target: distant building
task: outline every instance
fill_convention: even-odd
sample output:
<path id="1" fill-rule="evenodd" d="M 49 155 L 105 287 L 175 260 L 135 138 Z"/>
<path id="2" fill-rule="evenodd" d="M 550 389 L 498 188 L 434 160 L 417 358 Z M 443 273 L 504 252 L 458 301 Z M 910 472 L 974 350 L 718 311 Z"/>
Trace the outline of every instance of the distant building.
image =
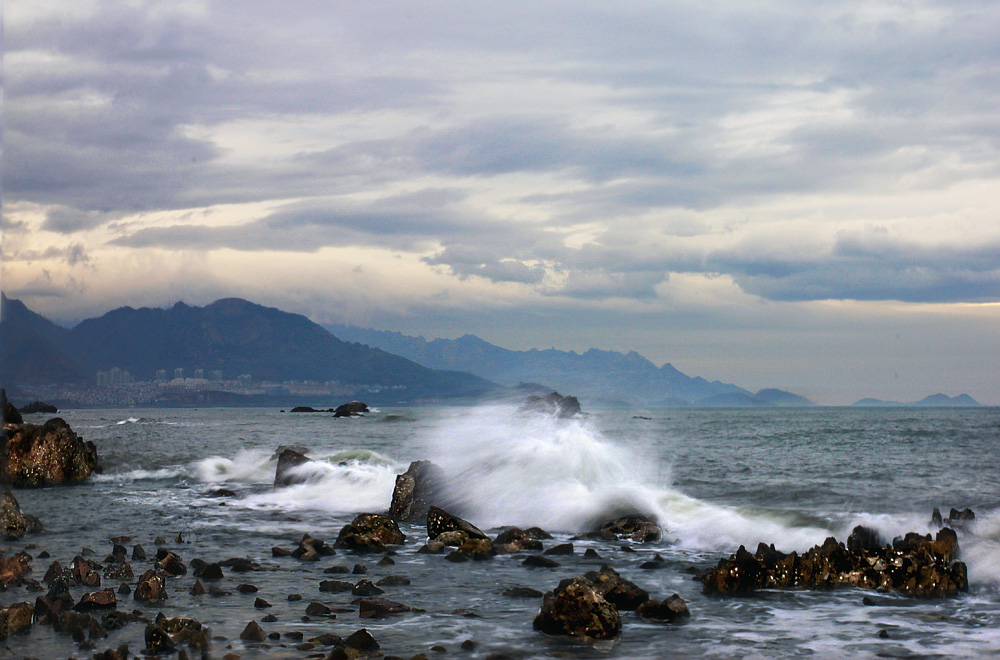
<path id="1" fill-rule="evenodd" d="M 219 381 L 223 380 L 223 372 L 220 370 L 212 370 L 211 373 L 211 380 L 215 381 Z"/>
<path id="2" fill-rule="evenodd" d="M 183 379 L 184 377 L 184 368 L 180 367 L 174 369 L 174 378 L 177 379 Z"/>
<path id="3" fill-rule="evenodd" d="M 205 378 L 205 374 L 204 369 L 199 368 L 194 370 L 194 376 L 192 376 L 196 379 L 203 379 Z"/>
<path id="4" fill-rule="evenodd" d="M 156 382 L 165 382 L 167 379 L 167 373 L 165 369 L 156 370 L 155 379 Z"/>

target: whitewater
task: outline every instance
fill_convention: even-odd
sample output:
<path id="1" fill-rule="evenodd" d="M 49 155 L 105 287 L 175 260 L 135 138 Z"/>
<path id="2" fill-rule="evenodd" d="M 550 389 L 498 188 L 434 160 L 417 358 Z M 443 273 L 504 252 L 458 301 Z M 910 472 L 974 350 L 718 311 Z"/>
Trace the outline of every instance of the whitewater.
<path id="1" fill-rule="evenodd" d="M 356 513 L 387 511 L 396 477 L 414 460 L 429 459 L 441 466 L 448 478 L 447 500 L 452 512 L 495 534 L 502 526 L 539 526 L 578 549 L 592 548 L 627 577 L 661 598 L 677 592 L 690 604 L 692 619 L 679 627 L 628 621 L 621 639 L 609 649 L 542 637 L 530 627 L 539 602 L 504 599 L 503 586 L 528 586 L 545 592 L 560 580 L 596 568 L 577 562 L 549 572 L 530 571 L 506 558 L 459 567 L 415 553 L 427 536 L 418 525 L 402 526 L 409 539 L 395 557 L 397 565 L 427 585 L 398 598 L 430 612 L 377 628 L 388 645 L 425 653 L 434 644 L 456 649 L 461 637 L 475 638 L 484 658 L 490 649 L 520 657 L 661 657 L 665 649 L 678 657 L 935 657 L 993 657 L 1000 650 L 1000 413 L 997 409 L 949 410 L 878 409 L 593 411 L 571 420 L 519 413 L 513 405 L 466 408 L 386 409 L 357 420 L 265 410 L 185 410 L 69 411 L 60 414 L 97 445 L 105 470 L 80 489 L 51 489 L 21 496 L 22 508 L 43 518 L 47 532 L 34 542 L 55 556 L 62 546 L 71 558 L 82 544 L 99 545 L 125 530 L 150 545 L 155 536 L 180 533 L 204 555 L 233 549 L 267 563 L 272 545 L 288 545 L 305 533 L 331 540 Z M 863 592 L 767 592 L 747 600 L 704 597 L 692 576 L 744 545 L 752 550 L 761 542 L 801 552 L 831 536 L 844 540 L 856 524 L 875 528 L 886 541 L 911 531 L 933 533 L 932 508 L 972 507 L 977 521 L 958 531 L 962 558 L 969 568 L 970 591 L 956 599 L 923 601 L 878 593 L 879 607 L 862 606 Z M 577 538 L 603 521 L 633 511 L 654 517 L 665 531 L 661 542 L 630 547 Z M 278 446 L 300 446 L 313 460 L 297 469 L 304 483 L 273 489 Z M 245 621 L 239 603 L 214 602 L 215 630 L 235 639 Z M 277 591 L 291 579 L 276 566 L 274 574 L 257 580 Z M 662 570 L 644 571 L 637 567 L 657 553 L 667 561 Z M 477 619 L 447 617 L 451 607 L 476 609 Z M 181 594 L 170 607 L 205 609 Z M 235 640 L 235 647 L 248 658 L 259 652 Z M 305 625 L 287 610 L 288 625 Z"/>

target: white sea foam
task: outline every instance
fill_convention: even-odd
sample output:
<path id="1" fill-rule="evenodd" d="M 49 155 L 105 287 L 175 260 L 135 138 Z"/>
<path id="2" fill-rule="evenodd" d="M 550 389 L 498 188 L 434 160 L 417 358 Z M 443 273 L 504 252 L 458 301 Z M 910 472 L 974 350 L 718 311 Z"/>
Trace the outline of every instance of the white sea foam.
<path id="1" fill-rule="evenodd" d="M 135 424 L 140 422 L 140 418 L 130 417 L 116 422 L 116 425 Z"/>
<path id="2" fill-rule="evenodd" d="M 194 466 L 194 475 L 197 480 L 206 483 L 238 482 L 243 483 L 270 483 L 274 481 L 275 461 L 271 459 L 271 453 L 263 450 L 249 450 L 239 452 L 233 459 L 219 456 L 212 456 L 196 462 Z"/>
<path id="3" fill-rule="evenodd" d="M 793 549 L 804 549 L 830 535 L 828 530 L 795 526 L 788 521 L 703 502 L 671 488 L 661 477 L 670 471 L 636 449 L 612 442 L 585 419 L 561 420 L 551 416 L 514 414 L 511 408 L 493 407 L 468 410 L 435 430 L 431 443 L 433 460 L 441 464 L 449 478 L 449 494 L 459 510 L 480 527 L 540 525 L 546 529 L 573 532 L 584 531 L 613 516 L 636 511 L 656 516 L 670 538 L 676 538 L 683 547 L 698 550 L 732 549 L 741 544 L 754 547 L 757 542 L 781 539 Z"/>
<path id="4" fill-rule="evenodd" d="M 186 470 L 181 466 L 175 466 L 151 470 L 143 469 L 129 469 L 118 471 L 93 475 L 94 482 L 126 482 L 156 480 L 169 480 L 186 475 Z"/>

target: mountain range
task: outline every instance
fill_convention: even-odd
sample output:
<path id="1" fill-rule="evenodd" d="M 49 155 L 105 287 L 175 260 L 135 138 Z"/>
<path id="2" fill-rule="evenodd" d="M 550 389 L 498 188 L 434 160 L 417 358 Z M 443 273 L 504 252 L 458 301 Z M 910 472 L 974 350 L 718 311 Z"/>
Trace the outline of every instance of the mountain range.
<path id="1" fill-rule="evenodd" d="M 775 389 L 765 389 L 755 393 L 733 384 L 687 376 L 669 363 L 658 367 L 637 352 L 623 353 L 593 349 L 580 353 L 553 349 L 518 351 L 502 348 L 473 335 L 466 335 L 454 340 L 440 339 L 428 340 L 395 332 L 378 331 L 346 325 L 325 325 L 332 333 L 344 339 L 383 349 L 432 368 L 466 371 L 506 386 L 535 382 L 576 396 L 597 405 L 616 405 L 666 407 L 693 405 L 735 407 L 758 406 L 797 406 L 814 404 L 801 396 Z"/>
<path id="2" fill-rule="evenodd" d="M 866 398 L 858 401 L 851 405 L 858 407 L 973 407 L 983 405 L 967 394 L 961 394 L 953 397 L 940 393 L 926 397 L 916 402 L 905 403 L 893 401 L 888 401 L 872 398 Z"/>
<path id="3" fill-rule="evenodd" d="M 246 373 L 261 381 L 337 381 L 374 400 L 413 403 L 429 400 L 485 396 L 501 389 L 495 384 L 468 373 L 432 369 L 378 349 L 342 341 L 305 317 L 238 299 L 223 299 L 201 308 L 178 303 L 167 309 L 121 307 L 98 318 L 85 320 L 71 329 L 62 328 L 28 309 L 22 302 L 3 297 L 0 312 L 0 369 L 5 384 L 92 383 L 96 371 L 118 368 L 129 372 L 136 380 L 153 380 L 156 370 L 184 369 L 189 375 L 197 369 L 222 371 L 228 379 Z"/>

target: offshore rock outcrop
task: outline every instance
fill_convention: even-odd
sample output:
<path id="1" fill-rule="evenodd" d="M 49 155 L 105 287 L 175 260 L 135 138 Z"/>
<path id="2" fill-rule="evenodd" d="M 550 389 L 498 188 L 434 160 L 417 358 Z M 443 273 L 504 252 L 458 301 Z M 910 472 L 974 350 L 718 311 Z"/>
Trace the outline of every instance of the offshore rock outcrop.
<path id="1" fill-rule="evenodd" d="M 420 460 L 412 462 L 406 472 L 396 477 L 389 513 L 393 519 L 408 522 L 425 522 L 432 502 L 437 501 L 441 496 L 445 478 L 444 471 L 432 461 Z"/>
<path id="2" fill-rule="evenodd" d="M 573 396 L 562 396 L 557 391 L 544 396 L 530 395 L 518 409 L 518 413 L 539 413 L 553 415 L 559 418 L 570 418 L 581 414 L 581 408 L 578 399 Z"/>
<path id="3" fill-rule="evenodd" d="M 911 596 L 926 597 L 953 596 L 968 589 L 967 569 L 964 563 L 954 559 L 958 550 L 957 535 L 949 528 L 940 529 L 935 539 L 914 533 L 897 540 L 890 546 L 875 547 L 868 541 L 870 534 L 856 527 L 851 537 L 858 540 L 849 548 L 832 537 L 800 556 L 796 553 L 785 554 L 761 543 L 753 555 L 742 546 L 730 558 L 721 560 L 717 566 L 706 573 L 703 579 L 704 593 L 731 594 L 746 594 L 760 589 L 801 587 L 812 588 L 827 588 L 845 586 L 867 589 L 883 589 Z"/>
<path id="4" fill-rule="evenodd" d="M 375 552 L 384 551 L 387 546 L 403 544 L 405 538 L 395 521 L 384 515 L 367 513 L 358 515 L 351 523 L 342 528 L 334 545 L 339 548 L 365 552 Z"/>
<path id="5" fill-rule="evenodd" d="M 0 535 L 5 539 L 16 540 L 28 533 L 40 531 L 43 525 L 37 517 L 23 513 L 17 500 L 9 489 L 5 488 L 0 493 Z"/>
<path id="6" fill-rule="evenodd" d="M 312 460 L 303 453 L 291 447 L 280 447 L 278 452 L 276 470 L 274 483 L 274 487 L 283 487 L 305 482 L 307 479 L 295 473 L 294 469 Z"/>
<path id="7" fill-rule="evenodd" d="M 357 416 L 371 411 L 365 403 L 358 401 L 354 401 L 338 406 L 334 411 L 334 417 L 348 417 Z"/>
<path id="8" fill-rule="evenodd" d="M 7 438 L 0 454 L 0 481 L 15 487 L 41 487 L 75 483 L 88 479 L 98 468 L 97 449 L 93 442 L 84 442 L 63 419 L 58 417 L 48 420 L 44 425 L 5 423 L 4 428 Z"/>

